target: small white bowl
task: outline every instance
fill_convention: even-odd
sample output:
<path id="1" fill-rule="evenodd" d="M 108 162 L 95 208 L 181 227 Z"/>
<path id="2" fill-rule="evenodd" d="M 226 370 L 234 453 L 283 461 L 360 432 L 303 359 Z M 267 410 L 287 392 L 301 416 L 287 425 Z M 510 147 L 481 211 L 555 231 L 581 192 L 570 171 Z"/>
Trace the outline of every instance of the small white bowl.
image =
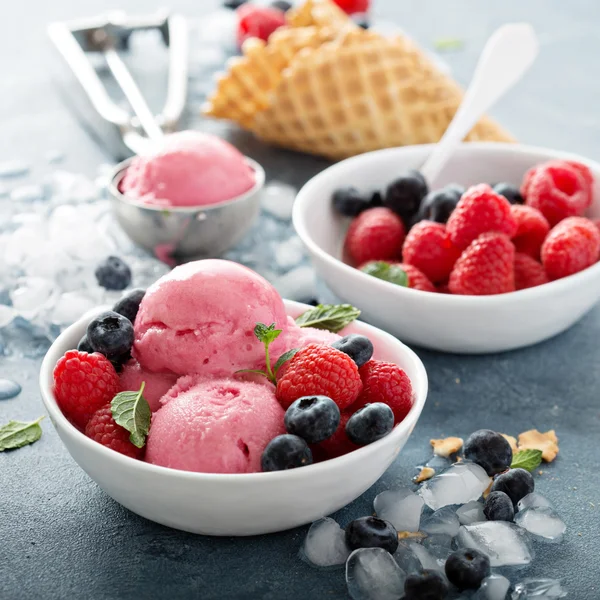
<path id="1" fill-rule="evenodd" d="M 40 384 L 43 401 L 53 424 L 71 456 L 104 491 L 123 506 L 144 517 L 164 525 L 194 533 L 223 536 L 243 536 L 276 532 L 305 524 L 336 511 L 354 500 L 370 487 L 384 472 L 398 455 L 414 428 L 425 403 L 428 385 L 426 371 L 421 361 L 413 352 L 390 335 L 364 323 L 357 322 L 345 329 L 344 333 L 363 333 L 374 342 L 377 358 L 395 363 L 402 367 L 410 377 L 415 394 L 415 402 L 407 417 L 386 437 L 370 445 L 338 458 L 289 471 L 248 474 L 209 474 L 180 471 L 150 464 L 124 456 L 91 440 L 70 424 L 58 407 L 53 392 L 53 369 L 58 360 L 66 351 L 75 347 L 84 333 L 90 318 L 89 314 L 65 330 L 48 350 L 41 367 Z M 310 308 L 300 303 L 285 301 L 288 314 L 295 317 Z M 65 490 L 66 495 L 76 490 Z"/>
<path id="2" fill-rule="evenodd" d="M 308 250 L 318 273 L 339 297 L 361 309 L 364 319 L 394 334 L 404 342 L 441 351 L 459 353 L 486 353 L 510 350 L 540 342 L 569 328 L 600 300 L 600 263 L 574 275 L 537 287 L 507 294 L 482 297 L 429 293 L 397 286 L 365 274 L 342 262 L 342 247 L 349 220 L 339 216 L 333 211 L 331 197 L 334 190 L 343 186 L 355 186 L 363 190 L 382 189 L 405 169 L 420 167 L 432 149 L 432 145 L 422 145 L 376 151 L 345 160 L 330 167 L 309 181 L 300 191 L 294 205 L 293 222 L 297 232 Z M 588 216 L 600 217 L 600 164 L 578 156 L 553 150 L 509 144 L 469 143 L 461 145 L 438 179 L 436 187 L 457 183 L 467 186 L 483 182 L 507 182 L 519 185 L 524 174 L 532 166 L 551 159 L 568 159 L 583 162 L 591 168 L 595 178 L 595 201 Z"/>

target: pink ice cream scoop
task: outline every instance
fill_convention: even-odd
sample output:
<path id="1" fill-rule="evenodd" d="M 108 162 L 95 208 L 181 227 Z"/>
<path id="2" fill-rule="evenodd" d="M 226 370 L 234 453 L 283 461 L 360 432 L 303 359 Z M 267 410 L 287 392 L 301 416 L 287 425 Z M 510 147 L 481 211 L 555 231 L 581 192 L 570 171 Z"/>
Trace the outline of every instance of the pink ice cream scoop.
<path id="1" fill-rule="evenodd" d="M 146 448 L 146 461 L 160 466 L 189 471 L 211 473 L 248 473 L 261 471 L 261 453 L 272 438 L 285 432 L 283 422 L 284 412 L 275 397 L 274 386 L 231 379 L 207 379 L 200 376 L 187 376 L 181 378 L 162 400 L 163 405 L 153 416 Z"/>
<path id="2" fill-rule="evenodd" d="M 145 370 L 140 365 L 134 358 L 126 363 L 120 376 L 121 388 L 122 391 L 138 391 L 144 381 L 145 385 L 143 394 L 149 404 L 152 411 L 156 411 L 160 406 L 160 400 L 177 381 L 177 375 L 170 373 L 157 373 Z"/>
<path id="3" fill-rule="evenodd" d="M 130 198 L 147 204 L 169 207 L 185 207 L 213 205 L 232 199 L 243 194 L 252 188 L 256 181 L 254 172 L 242 154 L 229 143 L 215 136 L 196 131 L 183 131 L 166 136 L 158 152 L 150 155 L 134 157 L 120 184 L 120 192 Z"/>
<path id="4" fill-rule="evenodd" d="M 272 356 L 278 356 L 285 351 L 288 322 L 283 302 L 274 287 L 253 271 L 236 263 L 222 260 L 202 260 L 179 266 L 148 289 L 142 301 L 135 323 L 134 356 L 145 369 L 155 372 L 170 372 L 180 375 L 199 373 L 216 376 L 230 376 L 237 370 L 266 366 L 264 346 L 254 335 L 254 327 L 259 322 L 268 325 L 274 323 L 284 332 L 272 345 Z"/>

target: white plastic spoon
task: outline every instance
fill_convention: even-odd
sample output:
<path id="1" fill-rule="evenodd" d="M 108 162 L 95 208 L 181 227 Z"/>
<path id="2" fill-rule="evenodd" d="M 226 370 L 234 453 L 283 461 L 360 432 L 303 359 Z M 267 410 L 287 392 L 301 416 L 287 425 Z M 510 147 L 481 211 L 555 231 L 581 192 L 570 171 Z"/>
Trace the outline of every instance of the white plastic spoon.
<path id="1" fill-rule="evenodd" d="M 526 23 L 504 24 L 491 36 L 483 50 L 475 70 L 472 80 L 454 117 L 444 134 L 420 170 L 430 187 L 433 183 L 458 145 L 481 117 L 499 98 L 516 84 L 533 63 L 538 53 L 539 47 L 537 38 L 532 26 Z"/>

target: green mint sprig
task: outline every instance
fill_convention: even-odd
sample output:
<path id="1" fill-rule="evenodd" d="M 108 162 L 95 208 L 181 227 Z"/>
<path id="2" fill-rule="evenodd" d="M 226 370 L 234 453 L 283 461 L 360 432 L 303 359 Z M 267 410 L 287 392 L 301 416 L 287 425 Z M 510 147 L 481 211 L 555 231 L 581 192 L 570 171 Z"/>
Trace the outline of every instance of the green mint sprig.
<path id="1" fill-rule="evenodd" d="M 526 449 L 516 452 L 513 456 L 511 468 L 521 468 L 531 472 L 541 464 L 542 458 L 542 451 L 535 449 Z"/>
<path id="2" fill-rule="evenodd" d="M 370 262 L 361 269 L 364 273 L 400 286 L 405 287 L 409 287 L 409 282 L 407 274 L 401 267 L 381 261 L 377 261 L 375 262 Z"/>
<path id="3" fill-rule="evenodd" d="M 273 368 L 271 365 L 270 353 L 269 348 L 271 343 L 278 338 L 282 331 L 281 329 L 276 329 L 275 322 L 268 326 L 258 322 L 254 329 L 254 333 L 258 340 L 264 344 L 265 348 L 265 354 L 266 370 L 249 369 L 239 370 L 235 374 L 244 373 L 252 373 L 261 375 L 267 378 L 271 383 L 276 384 L 276 376 L 282 365 L 293 357 L 299 349 L 292 349 L 281 355 Z"/>
<path id="4" fill-rule="evenodd" d="M 31 422 L 10 421 L 5 425 L 0 427 L 0 451 L 16 449 L 34 443 L 40 439 L 42 435 L 42 429 L 39 423 L 44 419 L 44 415 L 36 420 Z"/>
<path id="5" fill-rule="evenodd" d="M 360 316 L 361 311 L 349 304 L 332 305 L 326 304 L 321 304 L 310 309 L 296 318 L 296 324 L 302 327 L 309 327 L 327 330 L 336 333 L 355 320 Z"/>
<path id="6" fill-rule="evenodd" d="M 151 420 L 151 410 L 149 405 L 143 394 L 146 382 L 142 382 L 140 389 L 137 391 L 126 391 L 118 393 L 111 402 L 111 412 L 116 423 L 125 429 L 130 433 L 130 442 L 140 449 L 145 445 L 147 436 L 149 432 Z"/>

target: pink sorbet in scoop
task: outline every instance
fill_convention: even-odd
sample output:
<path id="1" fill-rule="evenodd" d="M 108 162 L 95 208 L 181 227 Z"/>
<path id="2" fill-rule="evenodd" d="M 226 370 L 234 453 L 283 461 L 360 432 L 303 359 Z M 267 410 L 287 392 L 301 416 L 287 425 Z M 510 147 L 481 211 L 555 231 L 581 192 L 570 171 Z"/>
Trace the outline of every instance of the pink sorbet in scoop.
<path id="1" fill-rule="evenodd" d="M 285 432 L 283 422 L 284 412 L 275 397 L 274 386 L 226 378 L 218 379 L 206 379 L 199 376 L 187 376 L 179 379 L 177 383 L 162 400 L 163 405 L 153 416 L 146 449 L 146 461 L 160 466 L 189 471 L 211 473 L 248 473 L 261 471 L 261 453 L 272 438 Z"/>
<path id="2" fill-rule="evenodd" d="M 255 184 L 255 174 L 241 153 L 229 143 L 215 136 L 195 131 L 183 131 L 166 136 L 159 152 L 150 155 L 134 157 L 120 184 L 120 190 L 125 196 L 151 205 L 179 207 L 203 206 L 221 203 L 236 197 L 250 190 Z"/>
<path id="3" fill-rule="evenodd" d="M 177 375 L 170 373 L 156 373 L 144 370 L 134 358 L 126 363 L 120 376 L 121 388 L 122 391 L 135 391 L 139 390 L 142 382 L 146 382 L 143 394 L 149 404 L 152 411 L 156 411 L 160 406 L 160 400 L 177 381 Z"/>
<path id="4" fill-rule="evenodd" d="M 215 376 L 231 376 L 237 370 L 265 366 L 264 345 L 254 336 L 254 327 L 259 322 L 267 325 L 274 323 L 284 332 L 272 345 L 272 356 L 278 356 L 285 351 L 288 323 L 284 304 L 274 287 L 253 271 L 237 263 L 221 260 L 201 260 L 177 267 L 150 287 L 143 298 L 135 323 L 134 356 L 145 369 L 155 372 L 170 372 L 181 375 L 198 373 Z"/>

